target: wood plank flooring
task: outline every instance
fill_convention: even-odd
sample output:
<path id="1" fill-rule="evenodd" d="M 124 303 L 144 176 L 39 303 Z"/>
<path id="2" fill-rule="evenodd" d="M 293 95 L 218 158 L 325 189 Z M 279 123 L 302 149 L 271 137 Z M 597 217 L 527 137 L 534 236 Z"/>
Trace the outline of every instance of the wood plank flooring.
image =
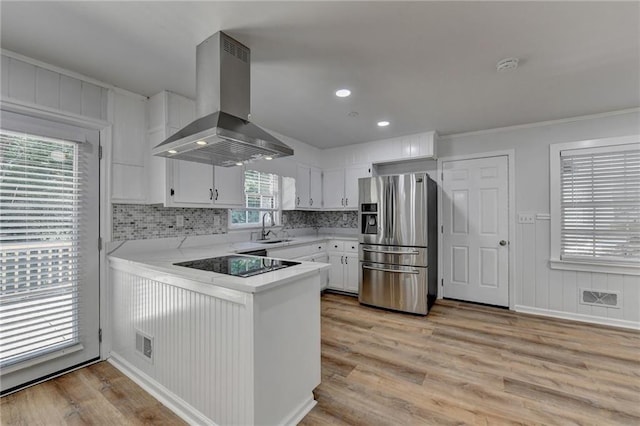
<path id="1" fill-rule="evenodd" d="M 355 298 L 327 293 L 322 299 L 322 384 L 314 391 L 319 404 L 302 420 L 302 425 L 338 424 L 369 425 L 527 424 L 640 425 L 640 332 L 519 314 L 499 309 L 451 301 L 439 301 L 426 318 L 360 306 Z M 0 425 L 49 425 L 56 424 L 135 425 L 142 424 L 175 425 L 184 424 L 181 420 L 108 363 L 94 365 L 0 399 Z"/>
<path id="2" fill-rule="evenodd" d="M 451 301 L 438 301 L 428 317 L 413 316 L 360 306 L 356 299 L 327 293 L 322 300 L 322 383 L 315 391 L 318 404 L 303 420 L 302 425 L 337 424 L 395 425 L 502 424 L 523 424 L 640 425 L 640 333 L 607 327 L 519 314 L 500 309 Z"/>
<path id="3" fill-rule="evenodd" d="M 100 362 L 1 398 L 0 403 L 0 424 L 5 425 L 45 426 L 52 425 L 187 425 L 181 419 L 109 363 Z"/>

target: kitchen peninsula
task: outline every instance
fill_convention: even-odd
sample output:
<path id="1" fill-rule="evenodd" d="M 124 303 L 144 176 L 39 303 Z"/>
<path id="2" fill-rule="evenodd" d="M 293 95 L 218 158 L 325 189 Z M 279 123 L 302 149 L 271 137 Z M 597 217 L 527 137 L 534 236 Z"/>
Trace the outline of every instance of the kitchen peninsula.
<path id="1" fill-rule="evenodd" d="M 320 280 L 328 267 L 325 263 L 301 262 L 289 267 L 245 278 L 173 265 L 179 262 L 232 254 L 234 248 L 229 245 L 219 244 L 207 247 L 175 248 L 150 251 L 114 250 L 109 259 L 112 335 L 111 362 L 191 424 L 296 424 L 315 404 L 312 391 L 320 382 Z M 267 259 L 246 257 L 255 260 Z"/>

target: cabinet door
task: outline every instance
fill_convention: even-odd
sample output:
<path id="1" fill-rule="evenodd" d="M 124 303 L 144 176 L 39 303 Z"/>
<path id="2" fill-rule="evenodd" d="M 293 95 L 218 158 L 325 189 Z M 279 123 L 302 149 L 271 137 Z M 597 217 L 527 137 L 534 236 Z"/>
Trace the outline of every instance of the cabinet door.
<path id="1" fill-rule="evenodd" d="M 310 185 L 310 168 L 306 166 L 298 165 L 297 169 L 296 188 L 296 208 L 306 208 L 310 207 L 310 195 L 309 191 Z"/>
<path id="2" fill-rule="evenodd" d="M 235 206 L 242 207 L 245 205 L 244 198 L 244 167 L 222 167 L 214 166 L 214 204 L 218 206 L 222 205 L 227 206 Z"/>
<path id="3" fill-rule="evenodd" d="M 310 167 L 310 187 L 309 192 L 310 200 L 309 204 L 311 208 L 318 209 L 322 208 L 322 172 L 320 168 Z"/>
<path id="4" fill-rule="evenodd" d="M 358 210 L 358 179 L 364 177 L 370 177 L 370 166 L 355 166 L 345 169 L 345 181 L 344 185 L 345 189 L 345 208 L 351 210 Z"/>
<path id="5" fill-rule="evenodd" d="M 359 285 L 359 277 L 358 272 L 359 264 L 357 255 L 345 255 L 344 260 L 345 261 L 344 268 L 344 291 L 346 291 L 354 293 L 358 293 Z"/>
<path id="6" fill-rule="evenodd" d="M 201 205 L 203 207 L 212 207 L 213 175 L 213 166 L 205 164 L 175 160 L 170 160 L 172 163 L 173 172 L 171 190 L 173 188 L 172 205 L 189 204 Z"/>
<path id="7" fill-rule="evenodd" d="M 329 273 L 329 282 L 328 287 L 339 290 L 344 290 L 344 255 L 341 253 L 337 253 L 329 253 L 329 262 L 330 266 Z"/>
<path id="8" fill-rule="evenodd" d="M 342 209 L 344 206 L 344 169 L 335 169 L 331 170 L 325 170 L 323 173 L 323 208 L 328 209 Z"/>

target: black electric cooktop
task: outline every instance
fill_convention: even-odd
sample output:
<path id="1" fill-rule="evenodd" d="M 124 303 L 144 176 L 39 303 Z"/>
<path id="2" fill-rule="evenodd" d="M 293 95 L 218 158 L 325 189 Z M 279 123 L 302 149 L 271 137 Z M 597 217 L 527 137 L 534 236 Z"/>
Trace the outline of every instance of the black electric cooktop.
<path id="1" fill-rule="evenodd" d="M 280 260 L 254 256 L 227 255 L 225 256 L 175 263 L 174 265 L 179 266 L 240 277 L 248 277 L 265 273 L 301 264 L 298 262 Z"/>

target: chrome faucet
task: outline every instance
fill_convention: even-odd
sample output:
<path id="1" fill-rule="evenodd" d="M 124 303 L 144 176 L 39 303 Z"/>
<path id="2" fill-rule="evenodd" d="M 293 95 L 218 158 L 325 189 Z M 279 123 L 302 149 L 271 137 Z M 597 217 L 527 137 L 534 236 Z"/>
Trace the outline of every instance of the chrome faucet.
<path id="1" fill-rule="evenodd" d="M 268 235 L 274 233 L 270 230 L 269 229 L 266 233 L 265 231 L 265 218 L 268 214 L 269 215 L 271 219 L 271 226 L 274 226 L 274 222 L 273 213 L 274 212 L 269 211 L 265 212 L 262 218 L 262 221 L 261 240 L 265 240 Z"/>

